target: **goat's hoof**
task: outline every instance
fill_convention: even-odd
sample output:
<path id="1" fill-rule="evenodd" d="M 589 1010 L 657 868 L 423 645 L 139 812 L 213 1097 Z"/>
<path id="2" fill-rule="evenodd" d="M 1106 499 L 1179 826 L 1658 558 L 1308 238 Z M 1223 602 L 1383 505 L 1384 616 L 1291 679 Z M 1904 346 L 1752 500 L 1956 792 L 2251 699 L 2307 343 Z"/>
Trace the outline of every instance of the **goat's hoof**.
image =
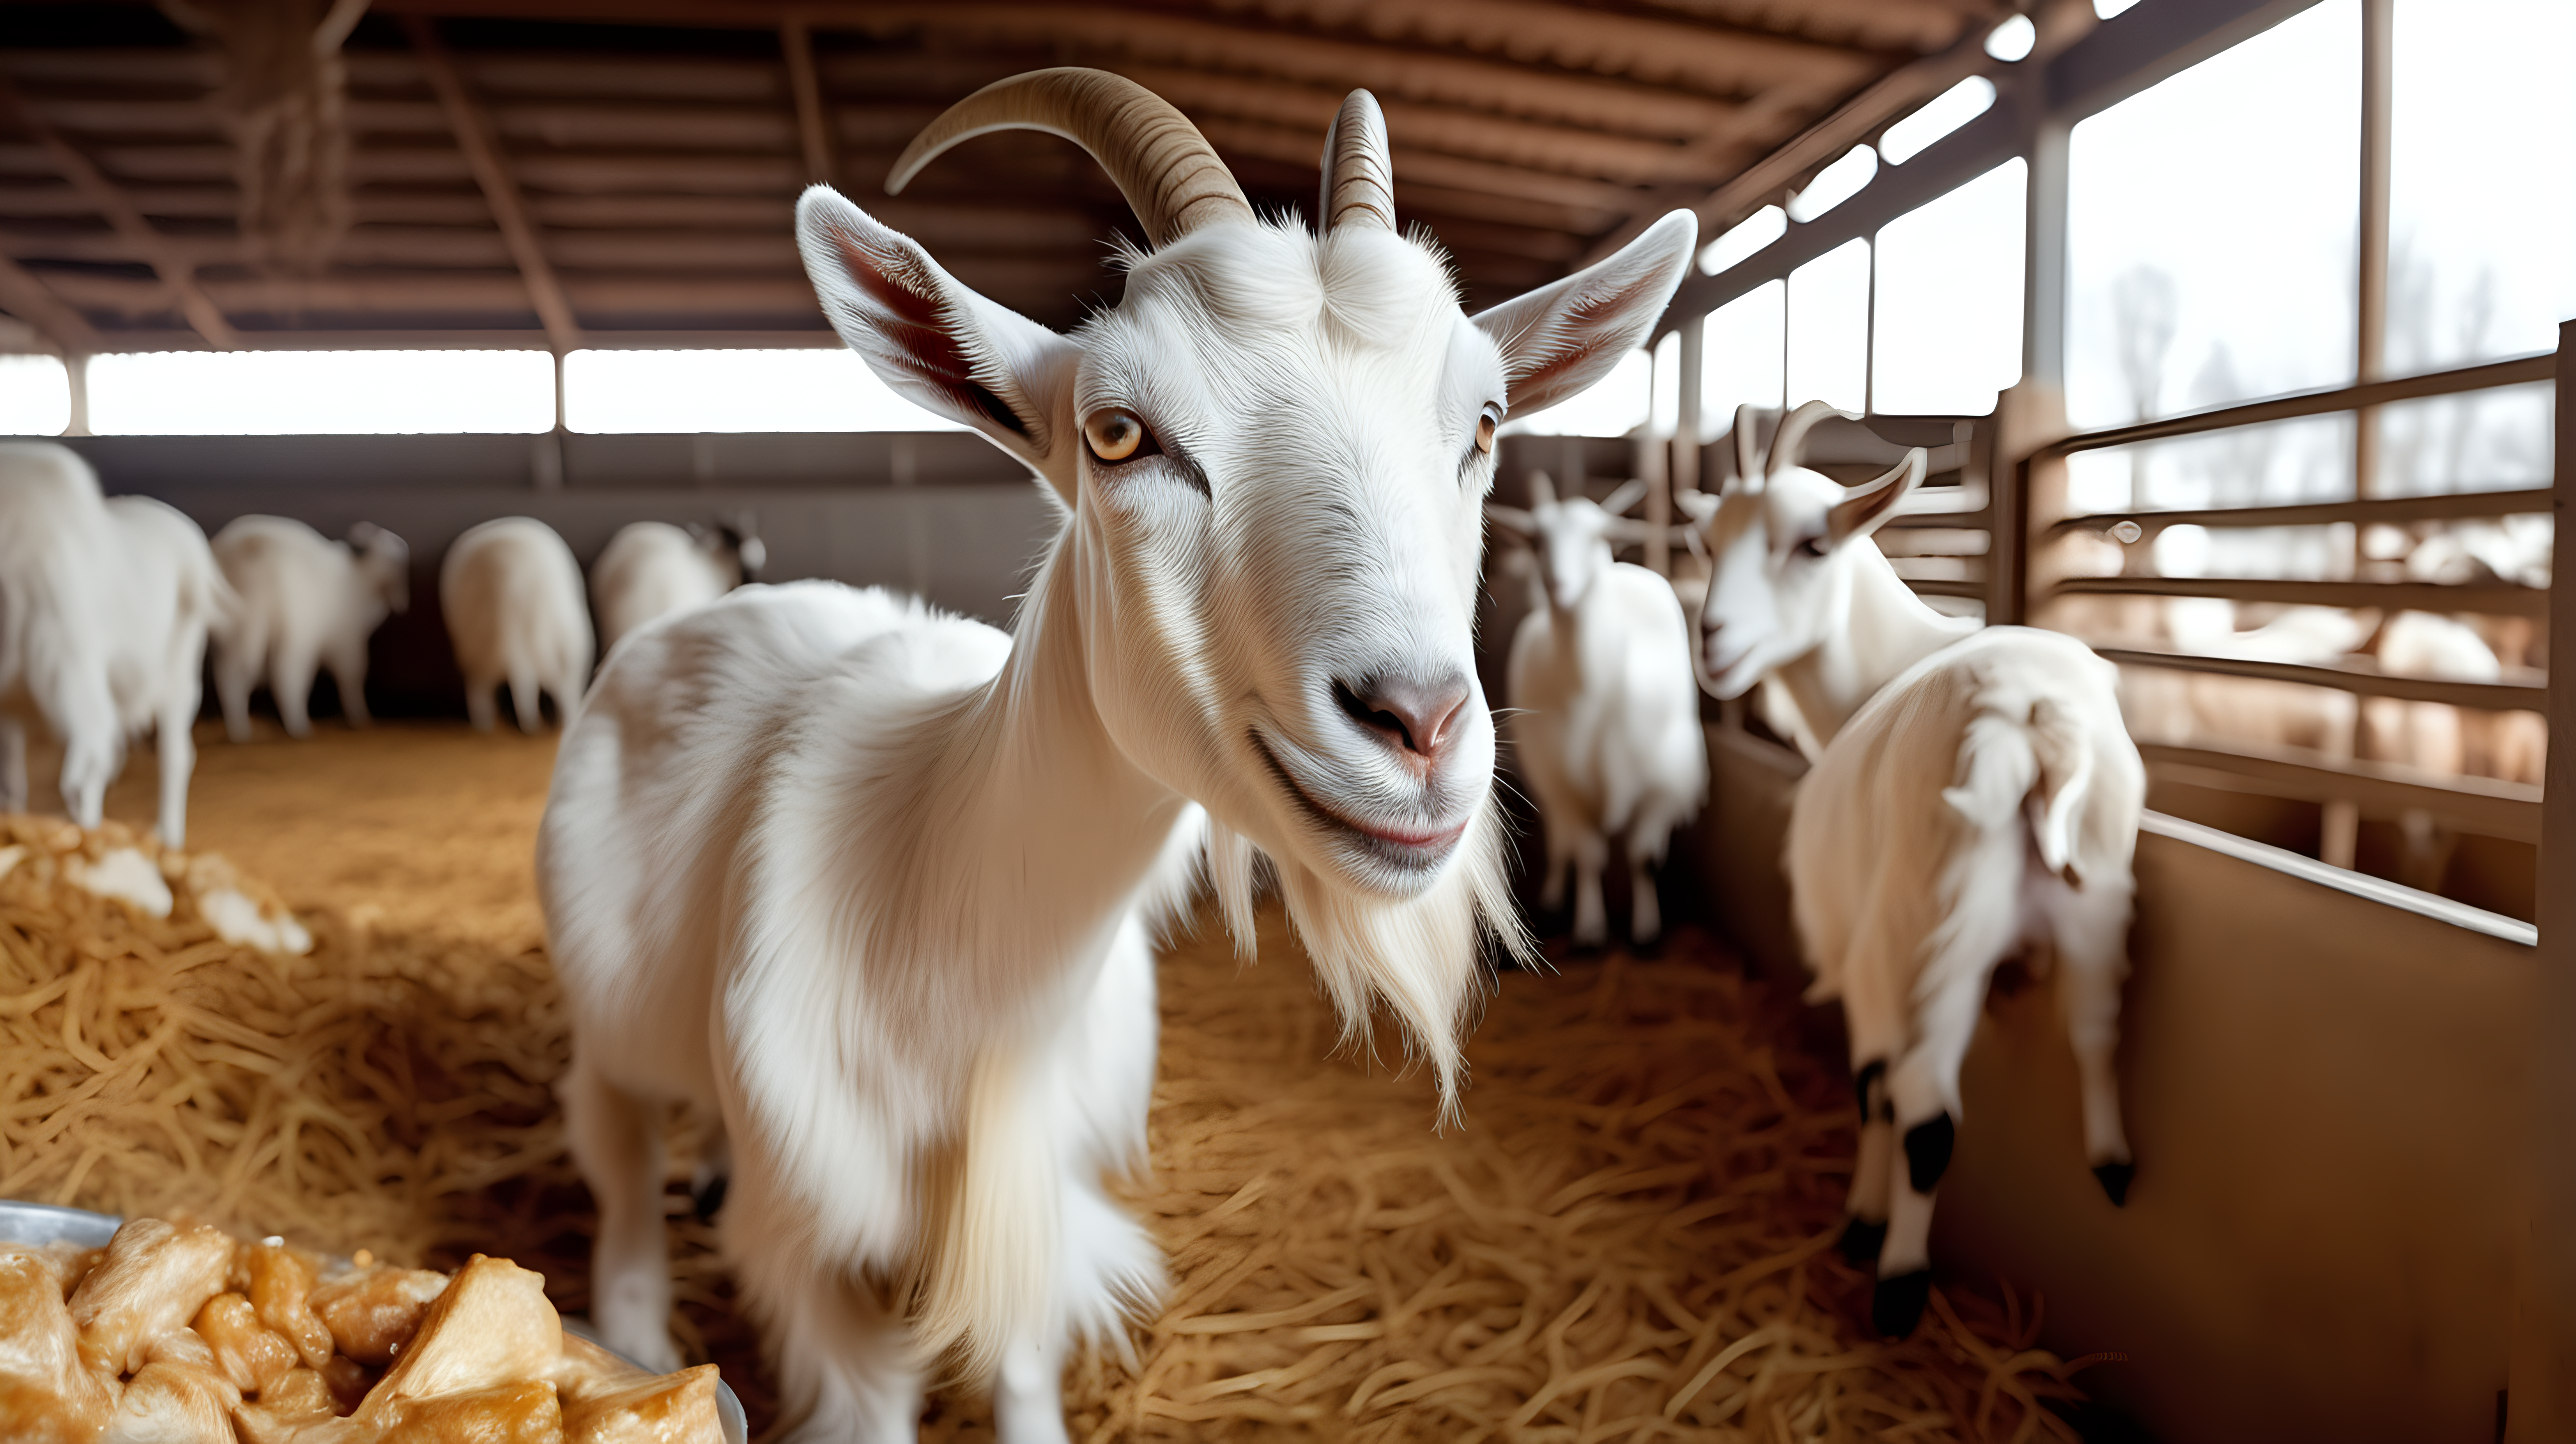
<path id="1" fill-rule="evenodd" d="M 1850 1219 L 1837 1245 L 1844 1259 L 1854 1266 L 1864 1268 L 1874 1266 L 1883 1247 L 1888 1228 L 1887 1221 L 1871 1221 L 1855 1216 Z"/>
<path id="2" fill-rule="evenodd" d="M 693 1185 L 691 1190 L 695 1216 L 702 1222 L 711 1222 L 725 1201 L 729 1179 L 727 1175 L 717 1174 Z"/>
<path id="3" fill-rule="evenodd" d="M 2117 1207 L 2124 1207 L 2135 1169 L 2133 1162 L 2119 1161 L 2096 1165 L 2092 1170 L 2110 1201 Z"/>
<path id="4" fill-rule="evenodd" d="M 1907 1129 L 1902 1141 L 1907 1160 L 1909 1182 L 1916 1193 L 1929 1194 L 1934 1191 L 1950 1163 L 1955 1144 L 1955 1123 L 1946 1111 Z"/>
<path id="5" fill-rule="evenodd" d="M 1927 1305 L 1931 1279 L 1928 1268 L 1892 1277 L 1881 1277 L 1874 1287 L 1872 1301 L 1872 1323 L 1882 1338 L 1897 1339 L 1908 1337 L 1914 1332 Z"/>

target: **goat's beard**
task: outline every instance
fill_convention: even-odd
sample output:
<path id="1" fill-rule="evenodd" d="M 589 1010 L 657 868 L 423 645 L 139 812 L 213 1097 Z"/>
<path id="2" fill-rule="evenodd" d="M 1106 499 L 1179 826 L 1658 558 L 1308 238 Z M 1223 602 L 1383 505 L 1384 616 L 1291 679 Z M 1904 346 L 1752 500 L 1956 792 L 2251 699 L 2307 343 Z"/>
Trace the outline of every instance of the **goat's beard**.
<path id="1" fill-rule="evenodd" d="M 1295 861 L 1261 855 L 1249 839 L 1218 822 L 1211 825 L 1208 873 L 1217 904 L 1239 955 L 1248 961 L 1258 954 L 1255 927 L 1256 860 L 1267 861 L 1319 981 L 1340 1017 L 1340 1047 L 1356 1050 L 1369 1046 L 1372 999 L 1383 1001 L 1402 1026 L 1406 1056 L 1430 1065 L 1439 1087 L 1439 1126 L 1458 1123 L 1465 1068 L 1461 1043 L 1489 983 L 1481 942 L 1486 935 L 1524 964 L 1537 956 L 1513 902 L 1502 861 L 1500 810 L 1487 799 L 1440 879 L 1417 896 L 1393 900 L 1340 884 Z"/>

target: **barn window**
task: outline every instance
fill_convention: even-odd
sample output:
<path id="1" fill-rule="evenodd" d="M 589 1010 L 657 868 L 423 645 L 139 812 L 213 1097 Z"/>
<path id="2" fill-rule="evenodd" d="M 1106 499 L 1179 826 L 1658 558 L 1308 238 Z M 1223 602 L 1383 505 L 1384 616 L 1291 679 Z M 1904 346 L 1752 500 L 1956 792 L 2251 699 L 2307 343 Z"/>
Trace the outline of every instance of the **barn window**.
<path id="1" fill-rule="evenodd" d="M 963 426 L 894 394 L 853 352 L 834 348 L 735 350 L 575 350 L 565 358 L 565 422 L 570 431 L 599 433 L 875 432 L 960 430 Z"/>
<path id="2" fill-rule="evenodd" d="M 554 424 L 552 359 L 542 351 L 448 350 L 294 351 L 159 352 L 98 355 L 87 364 L 91 431 L 101 435 L 220 435 L 520 433 L 548 431 Z"/>
<path id="3" fill-rule="evenodd" d="M 1867 411 L 1871 247 L 1866 239 L 1855 238 L 1792 272 L 1788 280 L 1786 369 L 1789 394 L 1802 400 L 1815 397 L 1852 412 Z"/>
<path id="4" fill-rule="evenodd" d="M 71 415 L 69 378 L 61 360 L 46 355 L 0 355 L 0 436 L 49 436 L 61 434 L 69 424 Z"/>
<path id="5" fill-rule="evenodd" d="M 1785 282 L 1775 279 L 1717 309 L 1705 319 L 1702 416 L 1711 419 L 1712 429 L 1722 429 L 1740 404 L 1779 408 L 1784 402 Z"/>
<path id="6" fill-rule="evenodd" d="M 1872 405 L 1877 412 L 1974 415 L 1992 411 L 1997 393 L 2020 378 L 2026 165 L 2017 158 L 1885 226 L 1876 237 Z"/>

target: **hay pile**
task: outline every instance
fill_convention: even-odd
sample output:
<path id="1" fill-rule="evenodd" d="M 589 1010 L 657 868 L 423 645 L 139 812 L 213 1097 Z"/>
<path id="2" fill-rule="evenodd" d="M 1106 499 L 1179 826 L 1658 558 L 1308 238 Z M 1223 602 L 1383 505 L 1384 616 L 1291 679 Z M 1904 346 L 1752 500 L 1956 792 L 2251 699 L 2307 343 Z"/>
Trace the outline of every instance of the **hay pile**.
<path id="1" fill-rule="evenodd" d="M 1831 1252 L 1854 1135 L 1840 1064 L 1780 1044 L 1796 1005 L 1699 943 L 1652 964 L 1617 958 L 1558 976 L 1510 975 L 1468 1053 L 1475 1071 L 1464 1130 L 1435 1136 L 1429 1085 L 1327 1057 L 1334 1027 L 1276 913 L 1265 917 L 1264 963 L 1240 972 L 1221 941 L 1184 938 L 1163 966 L 1165 1039 L 1152 1128 L 1155 1175 L 1127 1190 L 1173 1257 L 1166 1313 L 1136 1333 L 1139 1369 L 1099 1357 L 1075 1365 L 1066 1388 L 1076 1438 L 1447 1440 L 2073 1437 L 2038 1400 L 2075 1397 L 2066 1366 L 2035 1347 L 2037 1311 L 1938 1292 L 1922 1332 L 1898 1346 L 1867 1337 L 1866 1283 Z M 588 1201 L 561 1150 L 549 1087 L 566 1054 L 561 1009 L 540 951 L 310 915 L 312 954 L 281 959 L 220 941 L 183 896 L 168 920 L 146 919 L 69 883 L 70 858 L 136 843 L 112 828 L 86 837 L 55 822 L 7 819 L 0 839 L 31 850 L 0 882 L 0 1193 L 123 1212 L 189 1210 L 230 1226 L 444 1267 L 479 1249 L 542 1268 L 561 1307 L 585 1308 Z M 674 1221 L 683 1347 L 719 1362 L 760 1425 L 771 1403 L 704 1225 Z M 989 1433 L 980 1401 L 937 1400 L 924 1437 L 960 1441 Z"/>

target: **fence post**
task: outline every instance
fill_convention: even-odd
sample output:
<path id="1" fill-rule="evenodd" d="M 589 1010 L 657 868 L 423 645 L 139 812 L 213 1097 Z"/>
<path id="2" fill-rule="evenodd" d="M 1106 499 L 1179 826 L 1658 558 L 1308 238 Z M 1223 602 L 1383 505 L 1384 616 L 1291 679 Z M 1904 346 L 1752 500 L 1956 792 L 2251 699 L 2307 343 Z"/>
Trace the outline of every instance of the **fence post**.
<path id="1" fill-rule="evenodd" d="M 2508 1397 L 2499 1400 L 2506 1440 L 2517 1443 L 2576 1438 L 2576 689 L 2557 684 L 2576 677 L 2576 582 L 2560 588 L 2555 579 L 2576 576 L 2576 533 L 2571 530 L 2570 495 L 2576 495 L 2576 320 L 2561 323 L 2557 353 L 2553 581 L 2549 603 L 2549 741 L 2542 806 L 2543 824 L 2537 876 L 2539 978 L 2531 1032 L 2524 1041 L 2531 1079 L 2527 1128 L 2530 1173 L 2517 1279 Z"/>

